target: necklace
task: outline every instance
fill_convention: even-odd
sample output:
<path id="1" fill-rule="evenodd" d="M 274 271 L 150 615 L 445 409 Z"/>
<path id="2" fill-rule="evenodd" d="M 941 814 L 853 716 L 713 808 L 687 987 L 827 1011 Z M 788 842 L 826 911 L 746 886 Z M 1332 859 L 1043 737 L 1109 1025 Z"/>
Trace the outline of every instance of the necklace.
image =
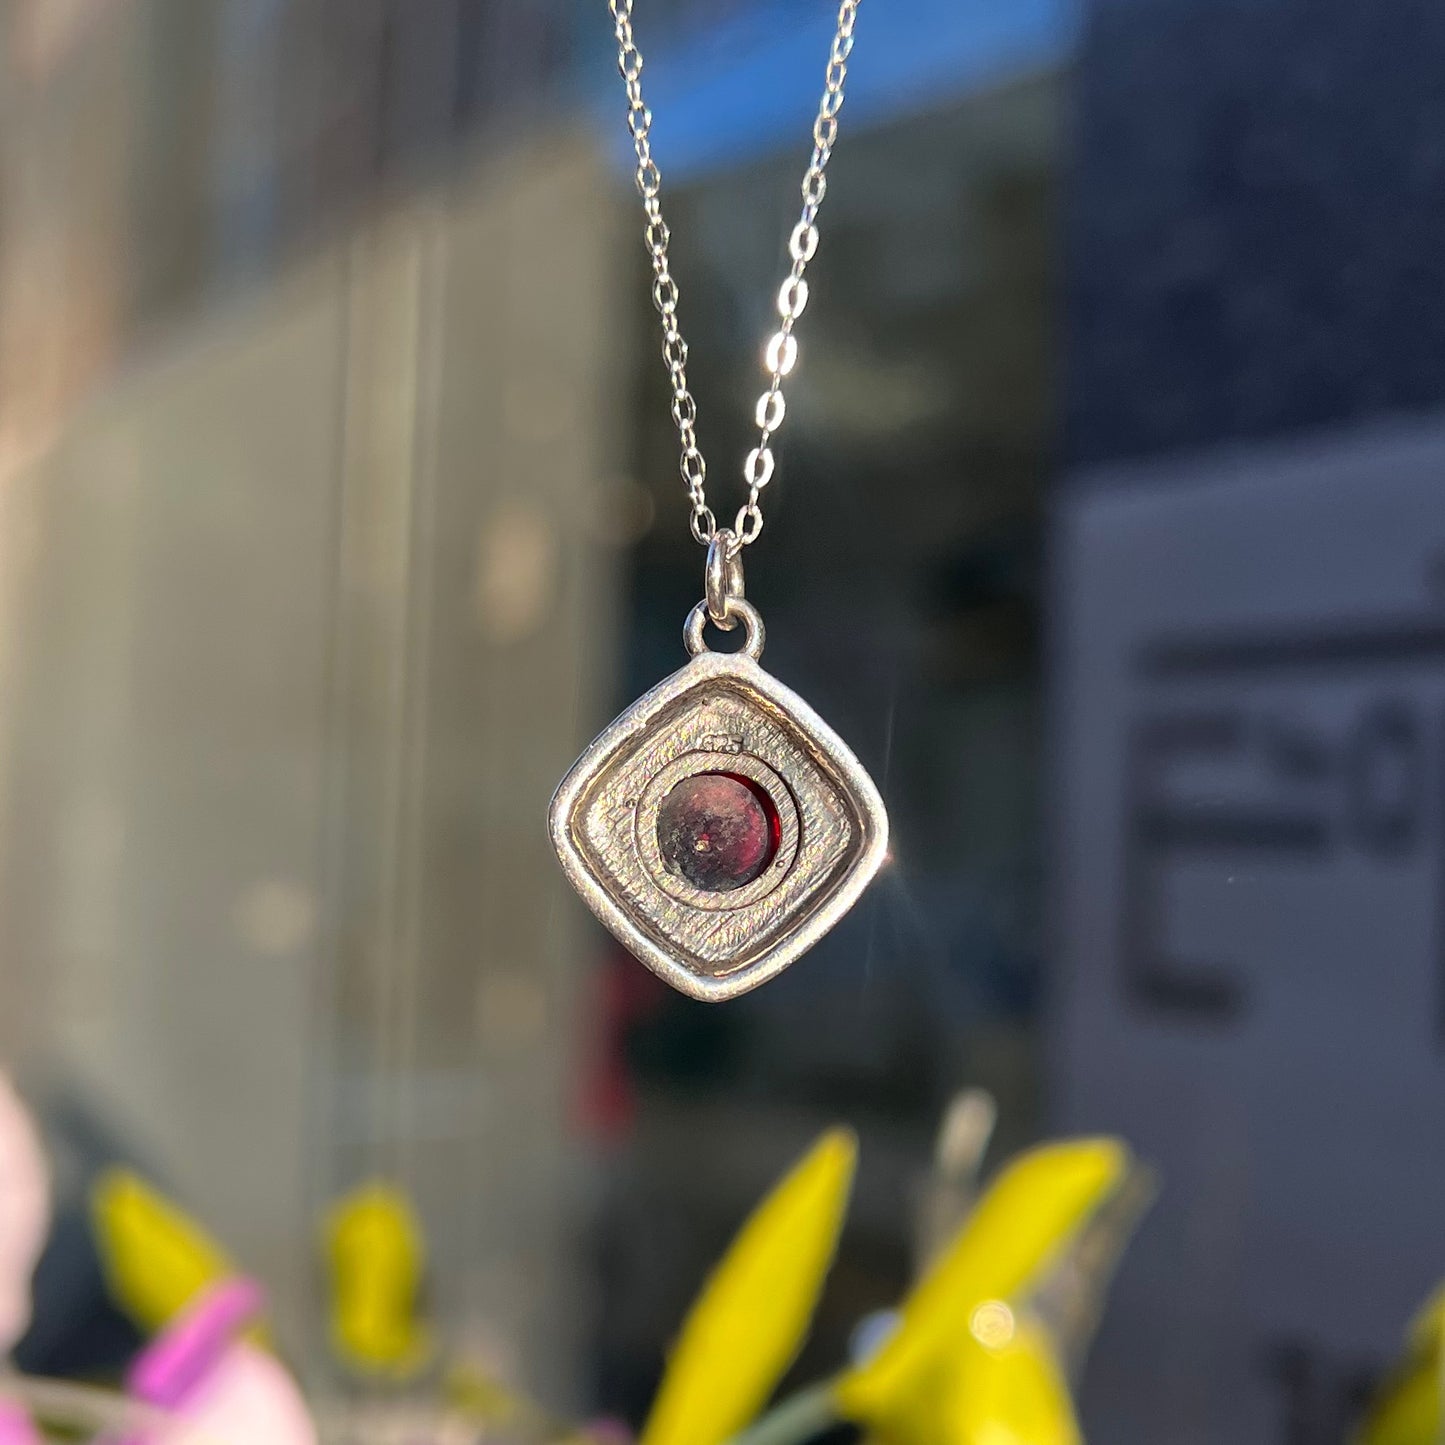
<path id="1" fill-rule="evenodd" d="M 852 752 L 806 702 L 759 666 L 766 635 L 760 615 L 744 595 L 743 554 L 763 530 L 760 496 L 774 476 L 772 441 L 784 419 L 783 381 L 797 362 L 796 324 L 809 299 L 804 272 L 818 245 L 817 216 L 826 191 L 825 170 L 835 142 L 859 0 L 841 0 L 802 191 L 803 212 L 789 239 L 792 266 L 777 295 L 780 327 L 764 349 L 768 383 L 757 404 L 758 441 L 743 465 L 747 496 L 732 527 L 719 527 L 705 493 L 706 468 L 695 433 L 697 410 L 686 377 L 687 346 L 678 328 L 678 286 L 671 275 L 658 169 L 650 145 L 651 114 L 641 96 L 642 57 L 633 38 L 632 0 L 610 0 L 637 161 L 635 176 L 645 212 L 644 240 L 653 265 L 653 301 L 660 316 L 692 536 L 707 549 L 703 599 L 691 609 L 683 631 L 689 662 L 629 707 L 593 741 L 565 777 L 550 804 L 550 833 L 566 876 L 604 925 L 643 962 L 683 993 L 709 1002 L 732 998 L 775 976 L 816 942 L 851 908 L 884 860 L 888 821 L 878 790 Z M 712 652 L 703 636 L 709 622 L 724 632 L 743 627 L 744 643 L 737 652 Z"/>

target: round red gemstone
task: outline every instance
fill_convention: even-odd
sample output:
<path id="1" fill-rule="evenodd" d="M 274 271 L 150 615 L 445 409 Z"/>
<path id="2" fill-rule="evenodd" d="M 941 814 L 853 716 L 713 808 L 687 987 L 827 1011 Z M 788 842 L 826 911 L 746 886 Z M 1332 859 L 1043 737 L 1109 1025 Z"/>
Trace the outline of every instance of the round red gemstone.
<path id="1" fill-rule="evenodd" d="M 722 893 L 742 887 L 759 877 L 772 859 L 780 832 L 779 816 L 766 791 L 747 777 L 711 771 L 687 778 L 672 787 L 659 808 L 657 831 L 661 856 L 668 869 L 699 889 Z"/>

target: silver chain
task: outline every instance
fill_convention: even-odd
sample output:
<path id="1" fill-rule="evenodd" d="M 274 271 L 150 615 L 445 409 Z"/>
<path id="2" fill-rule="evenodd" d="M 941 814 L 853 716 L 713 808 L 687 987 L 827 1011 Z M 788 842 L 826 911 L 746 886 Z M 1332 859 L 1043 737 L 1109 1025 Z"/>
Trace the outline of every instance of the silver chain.
<path id="1" fill-rule="evenodd" d="M 818 246 L 817 216 L 826 192 L 825 172 L 836 138 L 859 0 L 841 0 L 818 114 L 813 125 L 814 148 L 802 182 L 803 212 L 788 241 L 792 264 L 776 298 L 781 325 L 769 340 L 763 354 L 768 383 L 755 408 L 760 438 L 744 463 L 743 476 L 749 493 L 730 530 L 731 552 L 755 541 L 763 527 L 759 498 L 775 471 L 771 442 L 784 420 L 783 380 L 793 369 L 797 359 L 796 323 L 806 307 L 809 292 L 804 273 Z M 661 177 L 649 144 L 652 116 L 643 99 L 641 87 L 642 57 L 634 38 L 632 20 L 633 0 L 608 0 L 619 48 L 618 63 L 629 101 L 627 122 L 637 155 L 636 182 L 645 210 L 644 240 L 654 267 L 653 300 L 662 323 L 662 352 L 673 388 L 671 410 L 681 441 L 680 473 L 692 505 L 690 528 L 695 540 L 707 546 L 720 531 L 705 496 L 706 465 L 696 438 L 697 408 L 685 375 L 688 348 L 678 326 L 678 286 L 671 273 L 668 255 L 669 230 L 662 217 L 660 199 Z"/>

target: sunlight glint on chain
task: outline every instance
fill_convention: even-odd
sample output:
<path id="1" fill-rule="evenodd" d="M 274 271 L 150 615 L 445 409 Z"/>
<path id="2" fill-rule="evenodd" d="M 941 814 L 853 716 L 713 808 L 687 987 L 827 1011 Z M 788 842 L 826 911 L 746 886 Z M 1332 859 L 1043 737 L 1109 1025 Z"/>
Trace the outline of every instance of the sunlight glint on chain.
<path id="1" fill-rule="evenodd" d="M 770 380 L 755 409 L 760 440 L 746 458 L 743 473 L 748 493 L 731 530 L 738 549 L 756 540 L 764 524 L 759 498 L 775 471 L 771 442 L 785 419 L 784 380 L 798 359 L 794 329 L 807 304 L 809 292 L 804 272 L 818 245 L 817 216 L 826 192 L 826 169 L 836 138 L 859 0 L 842 0 L 825 73 L 824 90 L 812 130 L 814 146 L 802 183 L 803 212 L 788 241 L 792 266 L 777 295 L 780 327 L 765 346 L 764 365 Z M 706 546 L 718 532 L 718 523 L 705 497 L 706 465 L 696 437 L 697 408 L 686 378 L 687 344 L 680 332 L 677 311 L 680 292 L 670 270 L 668 251 L 669 231 L 660 211 L 661 175 L 651 151 L 650 131 L 652 116 L 643 99 L 641 85 L 643 60 L 634 38 L 632 22 L 633 0 L 609 0 L 619 48 L 618 66 L 626 87 L 629 129 L 637 156 L 636 181 L 646 216 L 644 239 L 654 267 L 653 300 L 662 322 L 662 351 L 672 386 L 671 412 L 681 441 L 680 470 L 691 504 L 690 528 L 695 539 Z"/>

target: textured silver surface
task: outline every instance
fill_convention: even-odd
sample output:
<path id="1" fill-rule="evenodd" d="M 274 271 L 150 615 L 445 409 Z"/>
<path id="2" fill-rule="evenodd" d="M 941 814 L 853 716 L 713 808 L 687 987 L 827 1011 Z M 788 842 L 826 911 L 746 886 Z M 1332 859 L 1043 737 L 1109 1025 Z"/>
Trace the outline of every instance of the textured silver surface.
<path id="1" fill-rule="evenodd" d="M 734 998 L 781 972 L 834 925 L 854 903 L 883 861 L 887 847 L 887 817 L 876 788 L 852 752 L 806 703 L 745 654 L 703 652 L 625 711 L 587 749 L 558 788 L 548 816 L 552 840 L 568 878 L 605 926 L 641 960 L 681 992 L 704 1001 Z M 696 890 L 664 870 L 656 849 L 656 810 L 668 787 L 684 776 L 723 769 L 745 773 L 770 791 L 782 821 L 782 838 L 771 867 L 756 881 L 729 894 Z"/>

